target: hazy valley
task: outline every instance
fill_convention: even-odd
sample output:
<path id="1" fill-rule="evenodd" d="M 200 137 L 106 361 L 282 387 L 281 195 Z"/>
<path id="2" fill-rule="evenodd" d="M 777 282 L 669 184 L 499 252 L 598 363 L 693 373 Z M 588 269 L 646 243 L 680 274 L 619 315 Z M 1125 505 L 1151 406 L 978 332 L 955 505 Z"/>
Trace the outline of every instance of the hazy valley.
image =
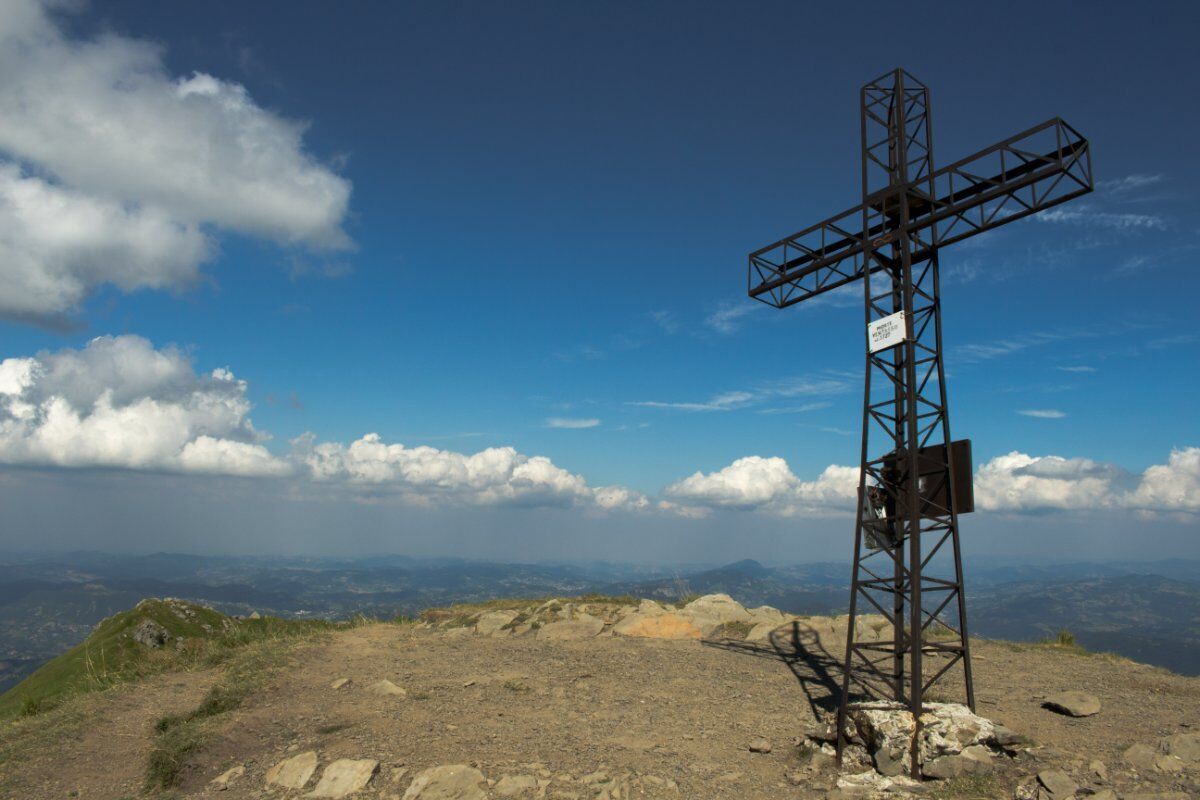
<path id="1" fill-rule="evenodd" d="M 40 665 L 83 640 L 100 620 L 129 608 L 145 597 L 176 597 L 202 603 L 228 614 L 259 614 L 293 618 L 345 619 L 357 614 L 374 617 L 415 616 L 427 608 L 494 598 L 578 595 L 591 592 L 671 600 L 690 594 L 727 593 L 748 606 L 769 605 L 794 614 L 843 614 L 846 606 L 848 565 L 833 562 L 770 567 L 749 560 L 719 567 L 703 565 L 657 566 L 600 563 L 578 564 L 507 564 L 451 559 L 418 559 L 396 556 L 343 560 L 311 558 L 269 559 L 158 554 L 135 556 L 78 553 L 58 555 L 0 557 L 0 691 L 9 688 Z M 1112 652 L 1188 675 L 1200 674 L 1200 561 L 1177 560 L 1157 562 L 997 563 L 966 562 L 971 633 L 979 637 L 1033 642 L 1067 628 L 1086 649 Z"/>

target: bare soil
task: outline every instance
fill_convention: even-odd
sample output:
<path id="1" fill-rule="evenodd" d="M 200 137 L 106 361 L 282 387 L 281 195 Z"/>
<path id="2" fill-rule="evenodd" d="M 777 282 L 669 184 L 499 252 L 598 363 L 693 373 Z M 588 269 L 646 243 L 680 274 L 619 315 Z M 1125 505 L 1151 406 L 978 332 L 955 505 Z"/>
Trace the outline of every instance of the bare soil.
<path id="1" fill-rule="evenodd" d="M 507 774 L 535 776 L 545 781 L 542 797 L 595 798 L 597 783 L 582 780 L 592 772 L 625 779 L 623 797 L 734 798 L 824 797 L 836 776 L 810 773 L 796 786 L 788 778 L 805 768 L 793 744 L 806 723 L 834 704 L 837 664 L 818 640 L 790 650 L 786 636 L 767 643 L 636 640 L 605 636 L 582 641 L 547 641 L 532 635 L 492 638 L 461 630 L 444 632 L 413 625 L 375 624 L 347 630 L 294 650 L 287 665 L 238 709 L 212 719 L 208 744 L 185 773 L 177 797 L 216 797 L 210 780 L 235 764 L 245 764 L 247 773 L 219 795 L 230 798 L 283 797 L 288 792 L 264 789 L 263 774 L 273 763 L 301 751 L 316 750 L 323 765 L 337 758 L 378 758 L 382 770 L 359 797 L 401 797 L 415 772 L 440 764 L 473 764 L 493 781 Z M 1123 749 L 1200 726 L 1200 681 L 1144 665 L 1057 648 L 974 642 L 978 712 L 1030 738 L 1039 746 L 1013 764 L 1027 775 L 1051 764 L 1067 770 L 1082 787 L 1115 787 L 1118 792 L 1177 791 L 1200 797 L 1200 775 L 1136 775 L 1122 760 Z M 214 679 L 208 672 L 161 676 L 86 700 L 84 719 L 62 720 L 61 732 L 18 763 L 0 767 L 19 797 L 118 799 L 138 796 L 156 718 L 194 706 Z M 1043 697 L 1068 688 L 1099 696 L 1104 709 L 1094 717 L 1072 719 L 1041 708 Z M 366 687 L 385 678 L 408 690 L 407 698 L 378 697 Z M 1087 767 L 1095 759 L 1107 764 L 1109 782 L 1098 783 Z M 761 736 L 774 746 L 769 754 L 751 753 L 747 745 Z M 334 691 L 329 684 L 350 677 L 350 685 Z M 1011 783 L 1000 787 L 1011 798 Z"/>

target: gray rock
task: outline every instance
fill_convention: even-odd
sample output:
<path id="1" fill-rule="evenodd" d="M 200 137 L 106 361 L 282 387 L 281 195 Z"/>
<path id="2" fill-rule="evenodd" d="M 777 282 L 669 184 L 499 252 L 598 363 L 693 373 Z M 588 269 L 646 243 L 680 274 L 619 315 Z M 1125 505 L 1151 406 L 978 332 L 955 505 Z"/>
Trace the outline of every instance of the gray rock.
<path id="1" fill-rule="evenodd" d="M 1061 769 L 1050 769 L 1041 771 L 1037 775 L 1038 781 L 1054 800 L 1073 797 L 1079 786 Z"/>
<path id="2" fill-rule="evenodd" d="M 407 691 L 386 679 L 383 679 L 374 683 L 367 687 L 367 691 L 378 696 L 383 696 L 406 697 Z"/>
<path id="3" fill-rule="evenodd" d="M 503 628 L 513 621 L 518 615 L 517 611 L 503 610 L 484 613 L 480 616 L 475 625 L 475 630 L 478 635 L 488 636 L 503 635 L 508 632 Z"/>
<path id="4" fill-rule="evenodd" d="M 538 638 L 560 641 L 590 639 L 600 634 L 604 627 L 604 622 L 596 617 L 584 614 L 579 614 L 573 619 L 554 622 L 546 624 L 539 629 L 537 634 Z"/>
<path id="5" fill-rule="evenodd" d="M 1163 753 L 1179 758 L 1187 766 L 1200 765 L 1200 734 L 1194 733 L 1179 733 L 1161 739 L 1159 745 Z"/>
<path id="6" fill-rule="evenodd" d="M 996 745 L 1006 748 L 1010 748 L 1021 744 L 1025 742 L 1025 738 L 1021 735 L 1001 725 L 994 725 L 994 741 Z"/>
<path id="7" fill-rule="evenodd" d="M 1155 766 L 1155 760 L 1158 754 L 1153 748 L 1147 745 L 1138 743 L 1131 746 L 1123 752 L 1123 756 L 1128 763 L 1137 770 L 1144 773 L 1152 771 Z"/>
<path id="8" fill-rule="evenodd" d="M 485 776 L 478 770 L 466 765 L 442 765 L 424 770 L 415 777 L 404 795 L 402 800 L 486 800 L 487 792 L 480 785 L 485 783 Z"/>
<path id="9" fill-rule="evenodd" d="M 210 782 L 217 790 L 224 790 L 228 789 L 229 785 L 245 774 L 245 765 L 236 765 L 215 778 Z"/>
<path id="10" fill-rule="evenodd" d="M 1118 797 L 1112 789 L 1105 788 L 1097 791 L 1091 795 L 1089 800 L 1118 800 Z"/>
<path id="11" fill-rule="evenodd" d="M 505 775 L 494 785 L 493 792 L 500 797 L 514 797 L 527 792 L 534 792 L 538 788 L 537 779 L 530 775 Z"/>
<path id="12" fill-rule="evenodd" d="M 372 759 L 340 759 L 333 762 L 326 767 L 318 784 L 308 797 L 341 799 L 366 787 L 379 768 L 379 761 Z"/>
<path id="13" fill-rule="evenodd" d="M 833 719 L 817 720 L 806 724 L 802 730 L 803 734 L 809 739 L 819 742 L 836 742 L 837 738 L 836 721 Z"/>
<path id="14" fill-rule="evenodd" d="M 766 738 L 757 738 L 749 744 L 749 748 L 750 752 L 765 754 L 768 754 L 772 752 L 772 745 Z"/>
<path id="15" fill-rule="evenodd" d="M 1057 693 L 1049 697 L 1044 701 L 1043 706 L 1059 713 L 1074 717 L 1084 717 L 1096 714 L 1101 710 L 1100 700 L 1093 695 L 1084 692 L 1071 690 Z"/>
<path id="16" fill-rule="evenodd" d="M 265 776 L 265 783 L 269 786 L 273 785 L 291 789 L 303 789 L 317 768 L 318 758 L 315 751 L 306 751 L 290 758 L 280 761 L 268 770 Z"/>
<path id="17" fill-rule="evenodd" d="M 337 690 L 347 686 L 351 683 L 351 678 L 339 678 L 330 683 L 330 689 Z"/>
<path id="18" fill-rule="evenodd" d="M 152 619 L 147 618 L 141 621 L 130 634 L 131 638 L 136 642 L 150 648 L 157 648 L 167 643 L 171 638 L 169 631 L 160 624 Z"/>
<path id="19" fill-rule="evenodd" d="M 939 779 L 947 779 L 968 775 L 986 773 L 989 769 L 988 762 L 960 754 L 942 756 L 922 765 L 922 773 L 925 777 Z"/>
<path id="20" fill-rule="evenodd" d="M 1092 760 L 1089 764 L 1088 768 L 1089 770 L 1095 778 L 1101 781 L 1107 781 L 1108 775 L 1106 766 L 1102 761 L 1096 760 Z"/>

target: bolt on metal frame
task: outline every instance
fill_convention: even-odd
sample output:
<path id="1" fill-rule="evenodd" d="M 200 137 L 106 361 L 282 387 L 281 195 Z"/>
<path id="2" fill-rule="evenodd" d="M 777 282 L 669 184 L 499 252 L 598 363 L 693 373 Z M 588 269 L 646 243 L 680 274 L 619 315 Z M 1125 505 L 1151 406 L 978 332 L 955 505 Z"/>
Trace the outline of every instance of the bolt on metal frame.
<path id="1" fill-rule="evenodd" d="M 944 168 L 934 170 L 929 89 L 905 71 L 896 68 L 860 89 L 862 203 L 749 255 L 748 294 L 780 309 L 862 280 L 867 324 L 905 311 L 906 336 L 901 344 L 866 355 L 861 461 L 849 621 L 838 720 L 838 760 L 845 746 L 845 718 L 851 693 L 895 701 L 911 709 L 919 730 L 923 699 L 932 685 L 961 663 L 967 705 L 975 707 L 957 516 L 970 508 L 970 498 L 957 497 L 955 456 L 969 460 L 969 447 L 952 446 L 943 362 L 939 274 L 939 249 L 1083 195 L 1094 189 L 1089 142 L 1060 118 L 1051 119 Z M 893 627 L 890 640 L 863 639 L 855 617 L 864 608 L 885 616 Z M 910 769 L 917 776 L 916 734 Z"/>

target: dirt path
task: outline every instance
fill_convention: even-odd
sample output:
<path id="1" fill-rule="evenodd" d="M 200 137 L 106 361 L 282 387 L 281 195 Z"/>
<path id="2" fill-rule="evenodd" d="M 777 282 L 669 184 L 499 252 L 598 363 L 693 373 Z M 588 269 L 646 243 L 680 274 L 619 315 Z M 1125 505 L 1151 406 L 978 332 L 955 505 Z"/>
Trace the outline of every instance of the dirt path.
<path id="1" fill-rule="evenodd" d="M 218 676 L 213 670 L 152 676 L 135 684 L 116 687 L 105 692 L 76 699 L 66 708 L 13 724 L 6 732 L 18 744 L 11 749 L 5 748 L 0 769 L 0 796 L 18 798 L 59 798 L 78 797 L 90 800 L 115 800 L 140 796 L 146 771 L 147 758 L 154 736 L 154 723 L 165 714 L 183 712 L 194 708 Z"/>

